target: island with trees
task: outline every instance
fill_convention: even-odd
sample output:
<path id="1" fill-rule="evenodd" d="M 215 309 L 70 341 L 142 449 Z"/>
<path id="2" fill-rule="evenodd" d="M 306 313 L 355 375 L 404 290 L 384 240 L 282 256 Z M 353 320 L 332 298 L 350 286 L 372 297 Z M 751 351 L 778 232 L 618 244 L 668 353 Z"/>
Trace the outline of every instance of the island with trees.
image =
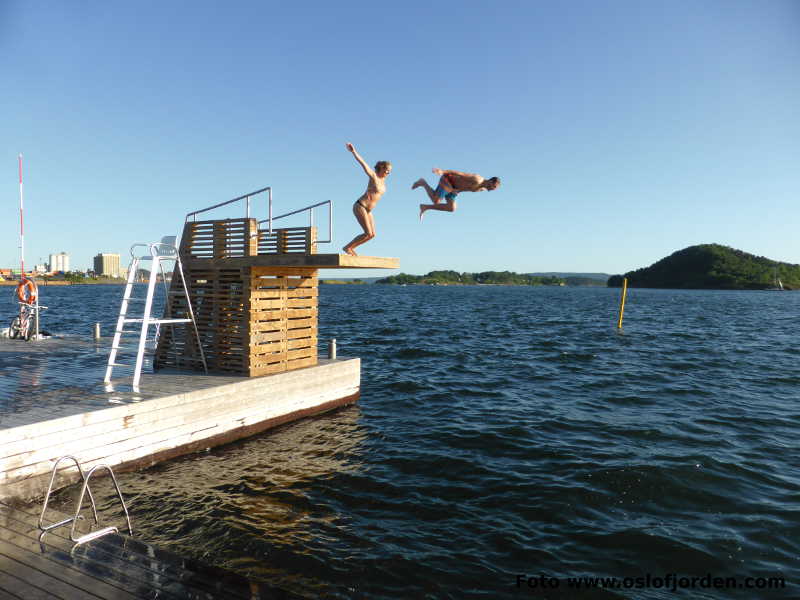
<path id="1" fill-rule="evenodd" d="M 525 285 L 529 286 L 546 285 L 565 285 L 564 279 L 556 277 L 544 277 L 505 271 L 500 272 L 494 271 L 475 273 L 461 273 L 451 270 L 432 271 L 425 275 L 410 275 L 403 273 L 378 280 L 376 284 L 389 284 L 410 285 L 414 284 L 429 285 Z"/>
<path id="2" fill-rule="evenodd" d="M 628 287 L 653 288 L 753 290 L 776 289 L 792 290 L 800 288 L 800 265 L 776 261 L 719 244 L 703 244 L 688 247 L 658 261 L 650 266 L 610 277 L 607 283 L 608 287 L 621 287 L 624 278 L 628 279 Z"/>

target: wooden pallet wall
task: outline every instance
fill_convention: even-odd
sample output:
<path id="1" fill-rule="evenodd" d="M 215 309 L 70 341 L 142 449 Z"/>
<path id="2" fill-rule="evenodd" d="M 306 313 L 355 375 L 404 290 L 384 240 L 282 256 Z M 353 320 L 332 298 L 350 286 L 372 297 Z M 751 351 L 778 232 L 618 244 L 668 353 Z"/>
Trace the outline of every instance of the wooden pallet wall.
<path id="1" fill-rule="evenodd" d="M 200 338 L 209 370 L 213 372 L 239 373 L 255 376 L 284 371 L 317 364 L 318 277 L 316 269 L 276 267 L 248 267 L 232 269 L 210 269 L 184 267 L 185 273 Z M 169 367 L 202 370 L 191 326 L 181 326 L 165 327 L 160 337 L 154 364 L 156 369 Z M 178 281 L 173 280 L 168 313 L 179 317 L 186 314 L 186 301 Z"/>
<path id="2" fill-rule="evenodd" d="M 247 352 L 249 334 L 247 269 L 213 269 L 188 267 L 184 266 L 184 270 L 200 339 L 209 371 L 247 374 Z M 165 335 L 161 335 L 156 353 L 155 368 L 171 367 L 176 368 L 202 369 L 202 363 L 192 344 L 194 333 L 190 326 L 166 327 Z M 168 313 L 186 315 L 186 301 L 178 280 L 173 278 Z"/>
<path id="3" fill-rule="evenodd" d="M 233 219 L 189 222 L 185 224 L 180 246 L 180 252 L 183 260 L 188 260 L 193 258 L 204 259 L 212 258 L 217 259 L 251 256 L 257 254 L 258 229 L 255 219 Z"/>
<path id="4" fill-rule="evenodd" d="M 268 254 L 285 254 L 292 253 L 315 254 L 317 249 L 316 246 L 316 228 L 310 227 L 294 228 L 274 229 L 271 234 L 264 230 L 259 231 L 257 251 L 259 255 Z"/>
<path id="5" fill-rule="evenodd" d="M 316 253 L 316 227 L 277 229 L 271 234 L 258 230 L 255 219 L 230 219 L 219 221 L 200 221 L 186 223 L 179 250 L 200 338 L 209 371 L 255 376 L 285 371 L 317 364 L 318 279 L 316 268 L 246 266 L 226 268 L 224 259 L 261 254 Z M 199 370 L 202 366 L 191 326 L 166 327 L 160 337 L 154 364 L 155 369 L 169 367 Z M 183 318 L 188 312 L 187 303 L 178 278 L 173 278 L 166 317 Z M 223 259 L 212 262 L 203 259 Z"/>
<path id="6" fill-rule="evenodd" d="M 301 268 L 251 267 L 250 272 L 250 340 L 249 371 L 252 376 L 284 371 L 317 364 L 318 279 L 317 270 Z"/>
<path id="7" fill-rule="evenodd" d="M 194 259 L 220 259 L 262 255 L 298 253 L 303 254 L 315 254 L 317 250 L 317 229 L 313 227 L 304 227 L 273 229 L 271 233 L 259 229 L 256 219 L 228 219 L 224 220 L 187 222 L 184 227 L 180 250 L 183 261 Z"/>

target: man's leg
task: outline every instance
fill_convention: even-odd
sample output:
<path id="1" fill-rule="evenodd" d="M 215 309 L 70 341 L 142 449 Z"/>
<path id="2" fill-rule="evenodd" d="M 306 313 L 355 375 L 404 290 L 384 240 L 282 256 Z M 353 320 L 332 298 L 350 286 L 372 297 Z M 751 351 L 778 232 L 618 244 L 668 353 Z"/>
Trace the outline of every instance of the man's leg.
<path id="1" fill-rule="evenodd" d="M 430 205 L 423 204 L 419 204 L 420 210 L 419 216 L 421 221 L 424 214 L 427 210 L 433 210 L 449 212 L 455 212 L 457 205 L 456 205 L 454 197 L 447 197 L 447 204 L 428 204 Z"/>
<path id="2" fill-rule="evenodd" d="M 418 187 L 424 187 L 429 197 L 434 204 L 438 204 L 441 200 L 441 198 L 444 194 L 443 188 L 439 187 L 435 190 L 432 188 L 430 186 L 424 178 L 421 178 L 412 185 L 412 190 Z"/>

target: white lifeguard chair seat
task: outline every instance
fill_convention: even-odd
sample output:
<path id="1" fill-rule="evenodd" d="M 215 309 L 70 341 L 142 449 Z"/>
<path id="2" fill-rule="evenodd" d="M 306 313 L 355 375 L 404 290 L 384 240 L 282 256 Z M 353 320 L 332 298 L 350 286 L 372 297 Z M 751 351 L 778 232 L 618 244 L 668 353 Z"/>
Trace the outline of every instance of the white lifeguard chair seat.
<path id="1" fill-rule="evenodd" d="M 177 236 L 171 235 L 173 236 L 163 236 L 161 239 L 160 245 L 156 246 L 156 253 L 160 256 L 174 256 L 178 253 L 175 244 Z"/>

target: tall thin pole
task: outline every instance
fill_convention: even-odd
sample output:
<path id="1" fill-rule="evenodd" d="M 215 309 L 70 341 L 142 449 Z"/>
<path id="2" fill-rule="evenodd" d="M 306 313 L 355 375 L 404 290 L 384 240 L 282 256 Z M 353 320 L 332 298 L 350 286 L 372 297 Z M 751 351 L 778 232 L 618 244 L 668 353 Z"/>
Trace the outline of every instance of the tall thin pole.
<path id="1" fill-rule="evenodd" d="M 23 216 L 24 212 L 24 199 L 23 176 L 23 157 L 20 153 L 18 158 L 19 172 L 19 184 L 20 206 L 20 250 L 21 278 L 24 278 L 25 274 L 24 265 L 24 220 Z"/>
<path id="2" fill-rule="evenodd" d="M 617 323 L 618 330 L 622 328 L 623 319 L 625 303 L 627 292 L 627 278 L 623 278 L 623 284 L 620 302 L 618 324 Z"/>

